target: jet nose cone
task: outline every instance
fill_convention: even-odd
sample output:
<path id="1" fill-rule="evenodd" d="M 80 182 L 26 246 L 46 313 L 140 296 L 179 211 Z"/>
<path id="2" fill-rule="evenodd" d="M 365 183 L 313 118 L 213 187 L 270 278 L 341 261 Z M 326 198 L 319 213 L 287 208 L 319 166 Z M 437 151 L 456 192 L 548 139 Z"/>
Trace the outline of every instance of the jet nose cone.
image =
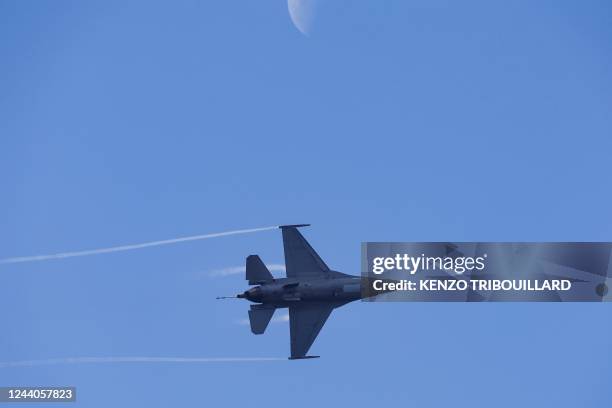
<path id="1" fill-rule="evenodd" d="M 237 297 L 241 298 L 245 298 L 253 302 L 261 302 L 262 300 L 262 291 L 260 287 L 255 287 L 248 290 L 241 294 L 237 295 Z"/>
<path id="2" fill-rule="evenodd" d="M 247 292 L 245 291 L 244 293 L 238 294 L 235 296 L 238 298 L 246 298 L 247 296 Z"/>

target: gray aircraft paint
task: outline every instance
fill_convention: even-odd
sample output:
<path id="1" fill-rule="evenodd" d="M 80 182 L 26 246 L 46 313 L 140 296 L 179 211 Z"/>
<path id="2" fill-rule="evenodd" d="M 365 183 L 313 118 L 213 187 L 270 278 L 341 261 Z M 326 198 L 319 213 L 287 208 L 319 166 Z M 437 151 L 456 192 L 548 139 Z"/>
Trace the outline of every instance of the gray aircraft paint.
<path id="1" fill-rule="evenodd" d="M 290 359 L 314 358 L 319 356 L 306 356 L 309 350 L 333 309 L 362 298 L 362 285 L 367 279 L 342 273 L 330 269 L 297 229 L 309 224 L 281 226 L 285 256 L 286 278 L 275 279 L 257 255 L 250 255 L 246 261 L 246 278 L 251 288 L 236 296 L 257 303 L 250 306 L 249 315 L 251 329 L 254 334 L 263 334 L 277 308 L 288 308 L 290 320 Z"/>

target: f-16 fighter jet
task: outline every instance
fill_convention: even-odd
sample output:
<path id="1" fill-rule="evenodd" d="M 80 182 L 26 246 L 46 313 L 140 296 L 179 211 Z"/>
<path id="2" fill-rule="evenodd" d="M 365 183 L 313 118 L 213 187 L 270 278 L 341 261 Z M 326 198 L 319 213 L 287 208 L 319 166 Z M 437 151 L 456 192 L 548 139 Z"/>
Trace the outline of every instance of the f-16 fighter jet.
<path id="1" fill-rule="evenodd" d="M 306 355 L 329 316 L 333 310 L 348 303 L 362 298 L 362 278 L 331 270 L 296 228 L 310 225 L 309 224 L 281 226 L 285 256 L 286 278 L 275 279 L 257 254 L 248 256 L 246 262 L 246 278 L 253 287 L 236 296 L 257 303 L 250 306 L 249 315 L 251 330 L 254 334 L 263 334 L 276 309 L 281 308 L 289 308 L 291 360 L 320 357 Z"/>

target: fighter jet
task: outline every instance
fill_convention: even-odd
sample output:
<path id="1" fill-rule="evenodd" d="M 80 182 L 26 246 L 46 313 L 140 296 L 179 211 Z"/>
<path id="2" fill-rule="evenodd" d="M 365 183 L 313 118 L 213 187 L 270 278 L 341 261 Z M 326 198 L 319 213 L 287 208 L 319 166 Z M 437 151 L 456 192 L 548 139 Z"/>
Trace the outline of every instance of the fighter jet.
<path id="1" fill-rule="evenodd" d="M 362 298 L 362 278 L 345 274 L 330 269 L 297 229 L 310 224 L 281 226 L 285 256 L 286 278 L 275 279 L 260 258 L 256 255 L 249 255 L 246 260 L 246 278 L 253 287 L 235 297 L 246 299 L 256 304 L 250 306 L 249 315 L 251 331 L 255 334 L 263 334 L 276 309 L 289 308 L 291 360 L 315 358 L 320 356 L 307 356 L 308 351 L 333 310 L 348 303 Z"/>

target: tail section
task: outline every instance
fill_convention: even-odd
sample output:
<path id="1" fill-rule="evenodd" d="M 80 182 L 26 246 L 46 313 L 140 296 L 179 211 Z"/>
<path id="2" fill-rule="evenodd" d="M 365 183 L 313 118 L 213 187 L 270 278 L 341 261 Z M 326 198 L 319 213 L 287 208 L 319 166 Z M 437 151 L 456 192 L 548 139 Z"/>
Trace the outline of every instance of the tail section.
<path id="1" fill-rule="evenodd" d="M 249 318 L 250 322 L 251 330 L 254 334 L 263 334 L 273 315 L 275 311 L 275 308 L 262 305 L 251 305 L 249 312 Z"/>
<path id="2" fill-rule="evenodd" d="M 249 282 L 250 285 L 254 285 L 263 283 L 275 280 L 265 265 L 257 255 L 249 255 L 246 260 L 246 278 Z"/>

